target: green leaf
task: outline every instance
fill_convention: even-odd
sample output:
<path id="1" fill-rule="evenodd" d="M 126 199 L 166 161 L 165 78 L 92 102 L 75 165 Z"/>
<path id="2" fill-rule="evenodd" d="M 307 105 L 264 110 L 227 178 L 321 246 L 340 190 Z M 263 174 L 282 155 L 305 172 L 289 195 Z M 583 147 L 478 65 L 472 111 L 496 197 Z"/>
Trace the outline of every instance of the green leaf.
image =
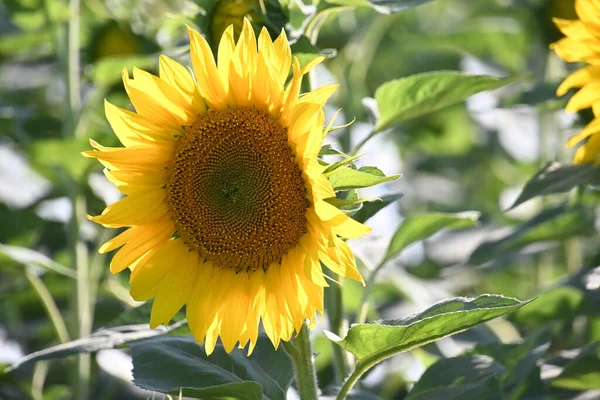
<path id="1" fill-rule="evenodd" d="M 65 343 L 54 346 L 29 354 L 11 365 L 7 370 L 13 370 L 25 364 L 35 361 L 50 359 L 62 358 L 74 354 L 95 352 L 100 350 L 117 348 L 126 343 L 150 337 L 166 334 L 173 331 L 188 322 L 184 320 L 171 325 L 167 328 L 150 329 L 147 323 L 135 325 L 128 325 L 109 328 L 99 330 L 88 336 Z"/>
<path id="2" fill-rule="evenodd" d="M 550 346 L 548 332 L 543 330 L 529 336 L 521 343 L 513 343 L 509 344 L 499 343 L 494 343 L 478 344 L 473 351 L 474 354 L 485 355 L 491 357 L 504 366 L 507 372 L 502 380 L 502 384 L 503 390 L 507 397 L 511 399 L 521 398 L 524 393 L 538 392 L 544 389 L 540 379 L 540 369 L 538 365 L 539 360 L 545 356 Z M 537 301 L 532 304 L 535 305 Z"/>
<path id="3" fill-rule="evenodd" d="M 476 394 L 487 394 L 489 399 L 503 399 L 502 390 L 495 377 L 502 376 L 506 369 L 492 358 L 484 355 L 465 355 L 460 357 L 441 359 L 426 370 L 409 394 L 406 400 L 425 399 L 450 399 L 479 398 Z M 495 385 L 489 385 L 490 377 L 492 382 L 496 381 Z"/>
<path id="4" fill-rule="evenodd" d="M 473 383 L 453 386 L 445 388 L 437 388 L 424 392 L 418 394 L 413 397 L 409 397 L 410 400 L 438 400 L 442 399 L 447 400 L 461 400 L 466 399 L 489 400 L 505 400 L 500 384 L 496 377 L 492 376 L 478 383 Z"/>
<path id="5" fill-rule="evenodd" d="M 432 213 L 428 213 L 406 218 L 399 227 L 392 238 L 386 254 L 382 263 L 393 258 L 409 245 L 413 243 L 427 238 L 444 228 L 449 228 L 456 229 L 472 227 L 476 225 L 480 214 L 473 212 L 465 212 L 456 214 Z"/>
<path id="6" fill-rule="evenodd" d="M 342 340 L 329 333 L 330 339 L 350 352 L 354 354 L 358 361 L 356 370 L 363 372 L 385 359 L 397 354 L 465 330 L 479 324 L 517 310 L 529 303 L 497 295 L 482 295 L 476 298 L 454 298 L 436 304 L 424 311 L 411 317 L 397 320 L 384 320 L 373 323 L 356 325 L 350 328 L 346 337 Z"/>
<path id="7" fill-rule="evenodd" d="M 292 382 L 293 372 L 291 361 L 282 348 L 276 351 L 267 337 L 259 337 L 257 345 L 253 353 L 249 357 L 239 349 L 227 354 L 221 345 L 217 346 L 213 354 L 207 356 L 204 349 L 191 337 L 161 336 L 130 343 L 134 367 L 133 372 L 135 384 L 144 389 L 177 395 L 181 387 L 183 396 L 199 398 L 228 397 L 252 400 L 270 399 L 275 400 L 284 400 L 288 388 Z"/>
<path id="8" fill-rule="evenodd" d="M 352 218 L 359 222 L 363 223 L 376 214 L 382 209 L 399 199 L 403 197 L 403 194 L 399 193 L 392 194 L 383 196 L 379 200 L 375 201 L 370 201 L 363 204 L 362 208 L 353 214 Z"/>
<path id="9" fill-rule="evenodd" d="M 389 14 L 404 11 L 414 7 L 422 5 L 433 0 L 325 0 L 325 2 L 334 5 L 350 7 L 368 7 L 373 9 L 382 14 Z"/>
<path id="10" fill-rule="evenodd" d="M 477 265 L 491 261 L 504 254 L 513 252 L 533 243 L 547 241 L 556 241 L 579 235 L 584 236 L 595 233 L 594 222 L 591 212 L 580 207 L 569 209 L 563 205 L 544 211 L 529 221 L 516 227 L 511 233 L 497 240 L 485 242 L 475 249 L 469 258 L 468 264 Z"/>
<path id="11" fill-rule="evenodd" d="M 330 198 L 327 198 L 323 200 L 327 202 L 329 202 L 328 203 L 337 207 L 338 208 L 346 207 L 350 207 L 367 202 L 373 201 L 381 201 L 381 199 L 372 198 L 358 199 L 341 199 L 334 197 Z"/>
<path id="12" fill-rule="evenodd" d="M 364 154 L 358 154 L 360 155 L 350 156 L 346 157 L 342 160 L 333 164 L 330 164 L 323 172 L 324 176 L 329 176 L 337 169 L 347 164 L 351 163 L 355 160 L 361 157 Z"/>
<path id="13" fill-rule="evenodd" d="M 328 178 L 332 186 L 335 191 L 344 190 L 363 188 L 373 186 L 398 179 L 401 175 L 385 176 L 381 171 L 374 167 L 361 167 L 360 169 L 356 170 L 349 167 L 342 167 L 335 170 Z"/>
<path id="14" fill-rule="evenodd" d="M 589 345 L 581 351 L 581 353 L 572 361 L 567 364 L 559 375 L 551 383 L 552 386 L 566 389 L 579 390 L 600 389 L 600 341 Z"/>
<path id="15" fill-rule="evenodd" d="M 346 154 L 334 148 L 330 144 L 326 144 L 321 147 L 320 153 L 319 151 L 319 156 L 326 156 L 330 155 L 335 156 L 340 156 L 349 157 Z"/>
<path id="16" fill-rule="evenodd" d="M 96 164 L 94 160 L 82 156 L 80 152 L 91 149 L 87 139 L 38 139 L 28 148 L 32 163 L 41 173 L 50 173 L 58 167 L 68 172 L 70 176 L 76 179 L 80 179 L 84 178 L 89 167 Z"/>
<path id="17" fill-rule="evenodd" d="M 596 185 L 600 184 L 600 167 L 592 164 L 574 165 L 562 165 L 556 162 L 550 162 L 532 177 L 525 185 L 521 193 L 509 210 L 535 197 L 549 194 L 562 193 L 568 192 L 577 186 L 583 184 L 591 184 Z"/>
<path id="18" fill-rule="evenodd" d="M 18 263 L 27 266 L 34 266 L 72 278 L 76 279 L 77 275 L 75 271 L 51 259 L 45 255 L 37 251 L 23 247 L 5 245 L 0 243 L 0 255 L 5 256 Z"/>
<path id="19" fill-rule="evenodd" d="M 513 82 L 515 78 L 498 78 L 490 76 L 468 75 L 453 71 L 442 71 L 417 74 L 385 83 L 377 89 L 375 96 L 380 116 L 379 120 L 374 128 L 374 132 L 379 132 L 416 117 L 424 115 L 462 101 L 472 95 L 483 91 L 495 89 Z"/>
<path id="20" fill-rule="evenodd" d="M 132 55 L 122 56 L 105 57 L 98 60 L 90 70 L 88 76 L 98 85 L 110 86 L 116 84 L 122 79 L 120 72 L 126 67 L 131 74 L 131 69 L 134 67 L 147 70 L 156 66 L 156 57 L 153 55 Z"/>
<path id="21" fill-rule="evenodd" d="M 568 286 L 561 286 L 551 289 L 540 294 L 536 302 L 529 307 L 521 310 L 514 315 L 515 320 L 520 324 L 527 325 L 541 325 L 553 320 L 569 319 L 573 317 L 584 299 L 584 295 L 582 291 L 576 288 Z"/>

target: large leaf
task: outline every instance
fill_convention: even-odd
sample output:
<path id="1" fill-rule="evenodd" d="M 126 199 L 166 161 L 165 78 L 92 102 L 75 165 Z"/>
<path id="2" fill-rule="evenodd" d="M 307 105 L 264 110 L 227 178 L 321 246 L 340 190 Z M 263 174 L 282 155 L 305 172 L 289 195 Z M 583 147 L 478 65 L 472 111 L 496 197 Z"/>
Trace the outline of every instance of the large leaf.
<path id="1" fill-rule="evenodd" d="M 481 264 L 495 259 L 502 255 L 514 252 L 532 243 L 563 240 L 570 237 L 579 235 L 586 236 L 595 233 L 594 220 L 590 212 L 580 207 L 569 209 L 563 205 L 555 208 L 544 211 L 529 221 L 516 227 L 511 233 L 497 240 L 485 242 L 475 249 L 469 258 L 468 263 L 475 265 Z"/>
<path id="2" fill-rule="evenodd" d="M 333 5 L 353 7 L 370 7 L 383 14 L 389 14 L 403 11 L 429 2 L 432 0 L 325 0 L 325 2 Z"/>
<path id="3" fill-rule="evenodd" d="M 467 75 L 452 71 L 442 71 L 417 74 L 385 83 L 377 89 L 375 95 L 380 117 L 374 129 L 377 132 L 390 128 L 403 122 L 443 108 L 462 101 L 475 93 L 498 88 L 514 81 L 514 78 L 499 78 L 488 76 Z"/>
<path id="4" fill-rule="evenodd" d="M 398 179 L 401 175 L 385 176 L 379 169 L 372 167 L 362 167 L 358 170 L 347 167 L 339 167 L 329 176 L 329 180 L 334 190 L 338 191 L 343 190 L 362 188 L 373 186 Z"/>
<path id="5" fill-rule="evenodd" d="M 466 330 L 476 325 L 517 310 L 528 303 L 498 295 L 483 295 L 476 298 L 460 298 L 450 299 L 436 304 L 423 312 L 407 318 L 396 320 L 384 320 L 368 324 L 356 325 L 350 328 L 346 337 L 341 339 L 329 334 L 330 339 L 355 355 L 357 359 L 357 371 L 365 371 L 379 362 L 398 353 L 418 347 L 452 334 Z"/>
<path id="6" fill-rule="evenodd" d="M 486 399 L 503 399 L 501 387 L 495 378 L 504 374 L 505 368 L 492 358 L 484 355 L 465 355 L 460 357 L 441 359 L 426 370 L 409 394 L 407 400 L 442 399 L 480 398 L 479 394 L 486 394 Z"/>
<path id="7" fill-rule="evenodd" d="M 214 353 L 207 357 L 204 349 L 191 337 L 169 336 L 160 336 L 132 343 L 129 345 L 132 350 L 134 383 L 138 386 L 145 389 L 177 395 L 181 387 L 183 396 L 202 398 L 208 398 L 228 396 L 241 399 L 256 400 L 266 399 L 283 400 L 293 377 L 293 368 L 290 359 L 281 347 L 276 352 L 267 337 L 260 337 L 253 353 L 249 356 L 237 349 L 229 354 L 219 344 L 215 349 Z"/>
<path id="8" fill-rule="evenodd" d="M 574 165 L 568 165 L 564 166 L 556 162 L 551 162 L 546 165 L 529 180 L 525 185 L 521 193 L 510 209 L 514 208 L 523 203 L 535 197 L 550 194 L 567 192 L 571 190 L 575 187 L 582 184 L 592 184 L 596 185 L 600 184 L 600 166 L 596 166 L 592 164 Z"/>
<path id="9" fill-rule="evenodd" d="M 427 238 L 445 228 L 449 228 L 458 229 L 476 226 L 479 214 L 475 212 L 465 212 L 456 214 L 434 213 L 428 213 L 422 214 L 412 217 L 406 218 L 399 227 L 392 238 L 384 259 L 382 263 L 393 258 L 409 245 L 416 242 Z"/>

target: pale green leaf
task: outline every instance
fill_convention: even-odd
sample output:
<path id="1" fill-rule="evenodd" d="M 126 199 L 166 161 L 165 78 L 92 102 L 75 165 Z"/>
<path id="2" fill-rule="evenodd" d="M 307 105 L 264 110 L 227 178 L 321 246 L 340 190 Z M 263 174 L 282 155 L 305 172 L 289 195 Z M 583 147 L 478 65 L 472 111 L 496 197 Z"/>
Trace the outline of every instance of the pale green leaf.
<path id="1" fill-rule="evenodd" d="M 418 241 L 428 238 L 442 229 L 447 228 L 457 229 L 473 227 L 477 224 L 479 214 L 475 212 L 466 212 L 456 214 L 434 213 L 428 213 L 406 218 L 399 227 L 392 238 L 387 251 L 383 262 L 393 258 L 397 255 L 409 245 Z"/>
<path id="2" fill-rule="evenodd" d="M 416 117 L 424 115 L 462 101 L 472 95 L 483 91 L 495 89 L 513 82 L 515 78 L 498 78 L 490 76 L 468 75 L 453 71 L 441 71 L 417 74 L 385 83 L 377 89 L 375 96 L 380 116 L 374 131 L 379 132 Z"/>

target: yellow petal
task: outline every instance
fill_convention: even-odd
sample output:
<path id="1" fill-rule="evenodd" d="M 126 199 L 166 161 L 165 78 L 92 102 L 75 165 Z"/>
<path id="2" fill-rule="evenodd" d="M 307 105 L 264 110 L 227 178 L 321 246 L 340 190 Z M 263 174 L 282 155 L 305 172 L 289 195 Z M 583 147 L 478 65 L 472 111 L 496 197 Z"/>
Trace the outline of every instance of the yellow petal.
<path id="1" fill-rule="evenodd" d="M 94 222 L 100 223 L 106 227 L 122 227 L 138 225 L 149 223 L 164 216 L 169 211 L 166 203 L 164 190 L 151 190 L 137 193 L 126 197 L 112 204 L 105 208 L 101 215 L 88 218 Z"/>
<path id="2" fill-rule="evenodd" d="M 600 118 L 596 118 L 591 122 L 581 131 L 577 134 L 568 139 L 567 146 L 571 147 L 590 136 L 595 134 L 600 133 Z"/>
<path id="3" fill-rule="evenodd" d="M 282 29 L 282 32 L 273 44 L 274 50 L 274 59 L 276 64 L 276 68 L 279 74 L 281 85 L 284 85 L 286 81 L 289 74 L 292 58 L 291 49 L 284 29 Z"/>
<path id="4" fill-rule="evenodd" d="M 569 101 L 565 109 L 568 112 L 574 113 L 580 110 L 591 107 L 595 103 L 600 99 L 600 81 L 594 82 L 588 84 L 577 92 Z"/>
<path id="5" fill-rule="evenodd" d="M 557 95 L 562 96 L 567 93 L 569 89 L 582 87 L 587 84 L 593 81 L 600 81 L 600 66 L 588 66 L 573 73 L 566 78 L 562 83 L 557 90 Z"/>
<path id="6" fill-rule="evenodd" d="M 153 121 L 138 114 L 115 106 L 105 100 L 105 114 L 113 130 L 123 145 L 127 147 L 137 146 L 145 144 L 157 144 L 174 141 L 174 134 L 182 132 L 179 128 L 166 127 L 155 124 Z"/>
<path id="7" fill-rule="evenodd" d="M 148 225 L 143 225 L 139 227 L 147 228 L 145 231 L 141 229 L 136 230 L 140 235 L 132 239 L 117 252 L 111 261 L 110 265 L 110 269 L 113 274 L 119 273 L 127 268 L 151 249 L 164 244 L 174 233 L 175 227 L 172 221 L 165 220 L 149 226 L 152 230 L 152 234 L 148 234 Z M 135 230 L 134 226 L 131 230 Z"/>
<path id="8" fill-rule="evenodd" d="M 321 107 L 323 107 L 339 86 L 339 84 L 329 85 L 323 86 L 304 95 L 299 98 L 299 103 L 313 103 L 317 104 Z"/>
<path id="9" fill-rule="evenodd" d="M 582 146 L 578 149 L 575 155 L 574 160 L 575 164 L 589 163 L 593 163 L 597 164 L 600 160 L 599 156 L 600 154 L 600 135 L 597 134 L 590 137 L 590 139 Z"/>
<path id="10" fill-rule="evenodd" d="M 231 24 L 224 32 L 219 43 L 218 52 L 218 69 L 221 80 L 225 88 L 225 92 L 229 92 L 229 71 L 232 58 L 235 47 L 234 32 L 234 28 Z"/>
<path id="11" fill-rule="evenodd" d="M 173 261 L 179 259 L 185 254 L 189 253 L 188 247 L 183 244 L 182 240 L 169 240 L 161 246 L 151 259 L 147 261 L 144 265 L 133 269 L 130 278 L 130 282 L 131 286 L 130 293 L 133 298 L 138 301 L 144 301 L 153 297 L 158 286 L 167 273 L 176 267 Z"/>
<path id="12" fill-rule="evenodd" d="M 210 47 L 202 35 L 188 26 L 188 32 L 190 39 L 190 53 L 199 91 L 202 97 L 210 107 L 219 109 L 225 107 L 225 102 L 227 98 L 225 89 L 221 79 Z"/>
<path id="13" fill-rule="evenodd" d="M 150 319 L 150 325 L 153 329 L 163 323 L 166 327 L 173 317 L 183 306 L 187 301 L 191 294 L 196 272 L 198 269 L 198 256 L 196 252 L 177 252 L 178 258 L 172 259 L 169 266 L 169 271 L 163 278 L 157 286 Z"/>
<path id="14" fill-rule="evenodd" d="M 160 78 L 176 89 L 185 101 L 189 108 L 191 113 L 195 115 L 200 115 L 205 113 L 206 109 L 200 96 L 195 82 L 189 71 L 180 64 L 165 55 L 161 55 L 159 61 L 159 72 Z"/>

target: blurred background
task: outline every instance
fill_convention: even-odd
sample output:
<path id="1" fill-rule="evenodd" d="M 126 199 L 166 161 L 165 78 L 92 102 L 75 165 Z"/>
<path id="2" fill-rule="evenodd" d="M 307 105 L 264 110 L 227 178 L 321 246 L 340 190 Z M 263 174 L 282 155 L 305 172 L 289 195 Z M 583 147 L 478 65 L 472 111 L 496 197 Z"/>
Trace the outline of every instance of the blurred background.
<path id="1" fill-rule="evenodd" d="M 455 70 L 473 74 L 520 77 L 520 81 L 498 90 L 474 95 L 465 102 L 416 119 L 372 138 L 361 149 L 360 165 L 377 165 L 386 175 L 403 174 L 399 180 L 360 192 L 362 197 L 383 197 L 386 207 L 366 222 L 375 229 L 367 238 L 350 241 L 363 272 L 378 264 L 402 219 L 427 211 L 478 212 L 480 223 L 476 228 L 445 232 L 413 245 L 385 265 L 373 287 L 367 320 L 400 318 L 448 297 L 496 293 L 525 300 L 540 294 L 538 301 L 508 317 L 388 360 L 374 369 L 363 383 L 363 391 L 381 399 L 402 399 L 431 363 L 478 347 L 481 354 L 512 354 L 505 367 L 527 359 L 529 368 L 520 370 L 522 381 L 514 382 L 511 398 L 575 398 L 586 386 L 563 384 L 553 396 L 546 397 L 547 384 L 554 370 L 600 340 L 600 271 L 591 269 L 600 263 L 595 206 L 599 196 L 593 191 L 536 198 L 506 212 L 528 180 L 549 160 L 569 164 L 573 154 L 564 141 L 592 118 L 591 113 L 565 114 L 566 98 L 555 98 L 556 87 L 575 66 L 565 65 L 548 47 L 561 37 L 551 18 L 575 19 L 573 0 L 439 0 L 389 16 L 367 7 L 351 7 L 315 14 L 321 6 L 304 1 L 164 0 L 8 0 L 0 3 L 0 399 L 144 399 L 154 396 L 131 384 L 131 359 L 125 349 L 102 350 L 92 355 L 34 362 L 7 373 L 3 368 L 34 352 L 84 336 L 109 325 L 123 312 L 139 305 L 129 297 L 127 272 L 114 277 L 108 270 L 109 255 L 97 255 L 98 247 L 115 233 L 85 220 L 85 213 L 94 215 L 122 196 L 104 177 L 99 164 L 80 155 L 92 138 L 107 146 L 119 145 L 104 116 L 104 98 L 121 107 L 131 107 L 121 82 L 121 69 L 135 66 L 157 73 L 159 54 L 165 54 L 189 66 L 186 24 L 199 28 L 213 45 L 227 25 L 249 15 L 256 27 L 266 25 L 273 36 L 285 27 L 301 61 L 318 53 L 328 57 L 311 77 L 314 85 L 337 82 L 342 85 L 327 107 L 327 121 L 340 109 L 333 125 L 353 124 L 330 134 L 325 141 L 346 154 L 371 132 L 374 90 L 389 80 L 427 71 Z M 320 387 L 334 383 L 333 348 L 322 332 L 329 327 L 326 320 L 313 332 Z M 341 291 L 350 324 L 361 311 L 362 286 L 348 280 Z M 89 386 L 77 389 L 72 372 L 77 367 Z M 84 265 L 87 280 L 75 282 L 76 265 Z M 600 371 L 598 354 L 587 364 L 590 371 Z"/>

